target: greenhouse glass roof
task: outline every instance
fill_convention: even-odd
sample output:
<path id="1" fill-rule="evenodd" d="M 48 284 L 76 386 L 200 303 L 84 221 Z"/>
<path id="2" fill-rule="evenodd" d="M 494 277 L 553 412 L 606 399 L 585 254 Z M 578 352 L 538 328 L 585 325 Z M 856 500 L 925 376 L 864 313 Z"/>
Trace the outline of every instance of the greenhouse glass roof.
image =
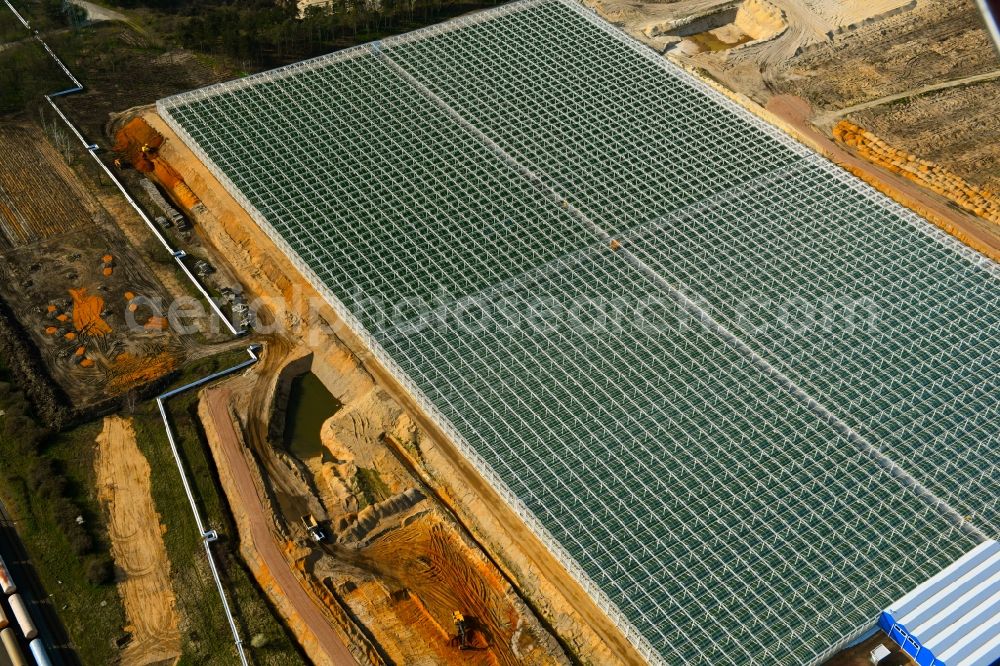
<path id="1" fill-rule="evenodd" d="M 882 609 L 1000 528 L 1000 276 L 998 268 L 693 79 L 571 0 L 528 0 L 391 39 L 161 101 L 158 110 L 224 184 L 652 663 L 816 663 L 873 623 Z"/>

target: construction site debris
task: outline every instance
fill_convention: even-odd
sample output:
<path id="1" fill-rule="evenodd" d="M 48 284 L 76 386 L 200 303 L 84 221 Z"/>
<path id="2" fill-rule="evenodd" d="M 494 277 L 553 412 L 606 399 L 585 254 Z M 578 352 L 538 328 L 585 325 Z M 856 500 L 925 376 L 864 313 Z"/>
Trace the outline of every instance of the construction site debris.
<path id="1" fill-rule="evenodd" d="M 200 277 L 205 277 L 215 272 L 215 268 L 208 262 L 204 260 L 198 260 L 195 264 L 195 268 L 197 272 Z"/>
<path id="2" fill-rule="evenodd" d="M 184 216 L 172 206 L 166 200 L 153 182 L 147 179 L 143 179 L 140 184 L 143 190 L 168 220 L 180 230 L 186 230 L 189 226 Z"/>

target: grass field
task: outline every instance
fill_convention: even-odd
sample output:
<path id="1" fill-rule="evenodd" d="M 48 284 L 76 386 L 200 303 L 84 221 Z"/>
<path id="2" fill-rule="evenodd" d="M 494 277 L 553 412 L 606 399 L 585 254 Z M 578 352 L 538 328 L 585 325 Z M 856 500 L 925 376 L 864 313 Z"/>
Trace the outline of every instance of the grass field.
<path id="1" fill-rule="evenodd" d="M 29 488 L 30 472 L 26 456 L 20 452 L 23 443 L 18 434 L 9 432 L 9 413 L 23 410 L 23 397 L 13 393 L 0 400 L 0 457 L 4 462 L 4 470 L 0 477 L 0 497 L 16 521 L 16 529 L 30 556 L 36 572 L 64 626 L 82 664 L 111 664 L 116 651 L 112 641 L 123 633 L 124 613 L 121 601 L 114 585 L 91 585 L 85 576 L 84 559 L 76 555 L 66 535 L 47 504 L 51 500 Z M 40 449 L 39 456 L 49 460 L 66 480 L 65 492 L 79 507 L 96 542 L 93 549 L 97 553 L 109 553 L 104 513 L 97 502 L 93 470 L 94 441 L 100 430 L 100 422 L 94 422 L 68 430 L 46 439 Z M 1 370 L 2 381 L 11 381 Z"/>
<path id="2" fill-rule="evenodd" d="M 11 42 L 16 41 L 28 36 L 27 30 L 6 7 L 0 7 L 0 46 Z"/>
<path id="3" fill-rule="evenodd" d="M 172 575 L 179 608 L 182 614 L 183 664 L 232 663 L 236 657 L 230 633 L 191 512 L 154 401 L 138 405 L 134 417 L 138 442 L 153 471 L 151 481 L 154 500 L 167 528 L 164 539 L 172 567 Z M 258 664 L 282 665 L 303 663 L 303 659 L 278 619 L 265 601 L 239 556 L 235 529 L 226 505 L 196 417 L 197 391 L 191 391 L 169 401 L 169 412 L 190 478 L 194 480 L 194 492 L 207 526 L 219 530 L 221 538 L 215 548 L 243 638 Z M 178 386 L 246 359 L 245 352 L 232 352 L 203 360 L 188 367 L 176 382 Z M 249 648 L 251 640 L 263 647 Z"/>
<path id="4" fill-rule="evenodd" d="M 42 95 L 66 89 L 72 85 L 62 72 L 49 57 L 40 43 L 33 39 L 27 39 L 10 44 L 0 52 L 0 116 L 21 112 L 41 100 Z M 0 13 L 6 12 L 6 8 L 0 7 Z"/>
<path id="5" fill-rule="evenodd" d="M 112 664 L 118 654 L 113 640 L 124 635 L 125 615 L 115 585 L 94 586 L 86 581 L 83 560 L 75 555 L 69 542 L 45 506 L 30 489 L 26 465 L 13 453 L 22 447 L 6 430 L 5 416 L 0 416 L 0 453 L 5 461 L 5 472 L 0 478 L 0 496 L 17 522 L 17 529 L 40 579 L 64 625 L 81 664 Z M 133 416 L 138 442 L 150 465 L 153 498 L 166 530 L 164 536 L 181 617 L 184 664 L 232 663 L 236 657 L 230 632 L 154 401 L 137 404 Z M 215 550 L 244 641 L 260 647 L 250 648 L 257 665 L 303 664 L 303 660 L 281 623 L 266 602 L 237 553 L 235 530 L 221 495 L 214 469 L 194 416 L 197 400 L 196 391 L 175 398 L 170 404 L 170 413 L 206 524 L 219 531 L 222 537 Z M 91 531 L 98 538 L 94 551 L 109 552 L 104 514 L 96 498 L 93 458 L 101 421 L 95 421 L 46 438 L 40 454 L 67 476 L 66 493 L 79 505 Z M 178 386 L 245 359 L 244 352 L 235 352 L 204 359 L 183 371 L 174 384 Z M 9 394 L 0 404 L 5 413 L 21 413 L 20 394 Z"/>

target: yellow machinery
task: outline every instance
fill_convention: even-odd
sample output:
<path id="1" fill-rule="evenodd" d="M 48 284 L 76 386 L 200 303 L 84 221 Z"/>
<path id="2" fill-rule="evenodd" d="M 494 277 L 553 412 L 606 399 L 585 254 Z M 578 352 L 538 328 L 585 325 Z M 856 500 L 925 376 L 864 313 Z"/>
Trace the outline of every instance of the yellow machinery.
<path id="1" fill-rule="evenodd" d="M 464 650 L 469 649 L 469 640 L 466 620 L 463 614 L 456 609 L 453 613 L 453 618 L 457 633 L 457 640 L 459 649 Z"/>

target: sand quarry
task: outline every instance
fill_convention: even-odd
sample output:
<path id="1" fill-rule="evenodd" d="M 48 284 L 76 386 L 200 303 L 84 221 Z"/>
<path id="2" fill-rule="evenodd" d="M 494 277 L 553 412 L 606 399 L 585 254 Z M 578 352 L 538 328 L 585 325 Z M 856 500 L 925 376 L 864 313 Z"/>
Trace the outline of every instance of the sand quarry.
<path id="1" fill-rule="evenodd" d="M 95 466 L 98 494 L 108 516 L 108 525 L 115 565 L 119 573 L 117 586 L 123 601 L 128 624 L 125 629 L 133 638 L 122 652 L 121 663 L 127 666 L 175 662 L 181 656 L 181 642 L 175 596 L 171 585 L 170 566 L 162 536 L 162 525 L 151 496 L 149 464 L 138 447 L 131 421 L 117 416 L 105 417 L 103 429 L 97 439 Z"/>
<path id="2" fill-rule="evenodd" d="M 262 587 L 272 593 L 276 605 L 315 663 L 336 663 L 337 648 L 325 627 L 333 626 L 361 663 L 426 664 L 567 664 L 563 650 L 525 604 L 503 574 L 428 487 L 407 468 L 400 439 L 414 445 L 422 436 L 404 411 L 359 363 L 341 342 L 327 346 L 325 357 L 297 346 L 269 345 L 258 371 L 204 392 L 199 412 L 216 459 L 224 461 L 220 475 L 240 527 L 241 549 Z M 288 454 L 269 433 L 275 428 L 267 421 L 280 417 L 281 396 L 293 377 L 306 369 L 318 373 L 345 405 L 323 425 L 323 454 L 305 461 Z M 454 644 L 453 610 L 460 610 L 474 622 L 476 651 L 460 651 Z M 299 518 L 313 513 L 330 537 L 320 546 L 310 540 Z M 303 590 L 321 605 L 322 617 L 305 617 L 295 597 Z M 377 479 L 378 493 L 365 499 L 360 475 Z"/>

